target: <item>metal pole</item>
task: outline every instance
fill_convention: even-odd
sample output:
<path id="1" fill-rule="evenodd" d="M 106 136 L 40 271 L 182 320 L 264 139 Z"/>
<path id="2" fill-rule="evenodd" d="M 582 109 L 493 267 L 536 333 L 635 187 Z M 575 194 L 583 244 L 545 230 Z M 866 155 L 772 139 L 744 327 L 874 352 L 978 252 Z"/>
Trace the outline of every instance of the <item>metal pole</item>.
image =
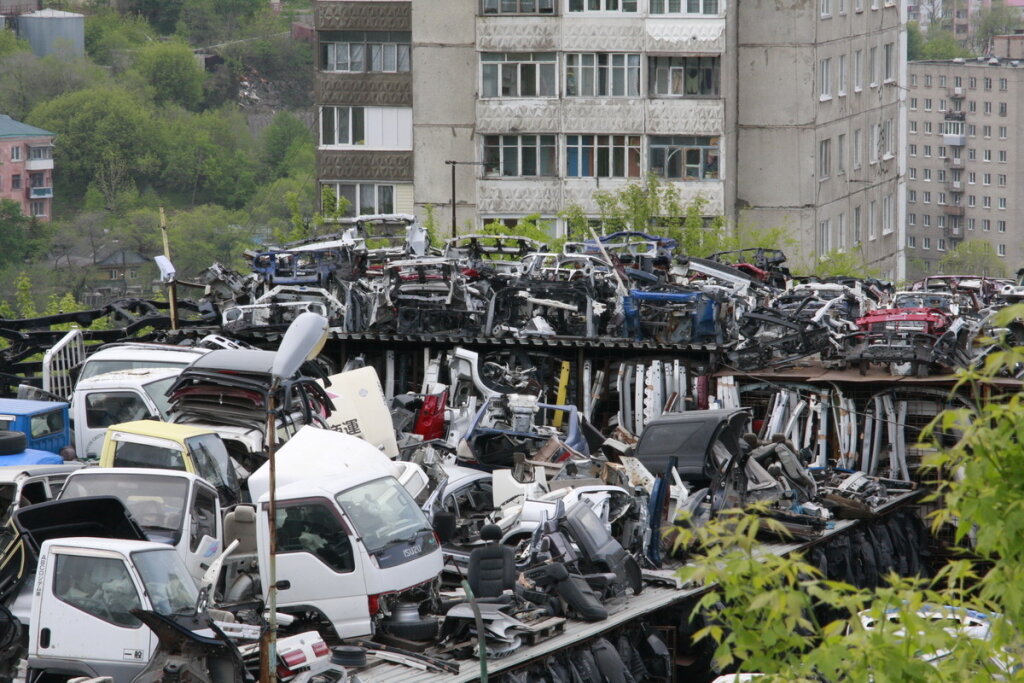
<path id="1" fill-rule="evenodd" d="M 456 168 L 457 162 L 453 161 L 445 162 L 451 165 L 451 208 L 452 214 L 451 218 L 452 226 L 452 238 L 457 237 L 456 199 Z"/>
<path id="2" fill-rule="evenodd" d="M 172 330 L 177 330 L 177 325 L 176 285 L 176 280 L 172 280 L 169 285 L 170 321 Z M 168 230 L 165 214 L 163 205 L 159 209 L 160 225 L 162 236 L 164 256 L 170 261 L 171 259 L 169 247 Z"/>
<path id="3" fill-rule="evenodd" d="M 268 628 L 261 638 L 260 659 L 261 674 L 260 679 L 261 683 L 274 683 L 276 679 L 276 633 L 277 629 L 276 610 L 277 601 L 276 556 L 276 419 L 274 400 L 277 388 L 277 382 L 273 382 L 268 395 L 267 429 L 267 446 L 269 470 L 269 498 L 267 507 L 268 517 L 268 537 L 269 541 L 268 556 Z"/>

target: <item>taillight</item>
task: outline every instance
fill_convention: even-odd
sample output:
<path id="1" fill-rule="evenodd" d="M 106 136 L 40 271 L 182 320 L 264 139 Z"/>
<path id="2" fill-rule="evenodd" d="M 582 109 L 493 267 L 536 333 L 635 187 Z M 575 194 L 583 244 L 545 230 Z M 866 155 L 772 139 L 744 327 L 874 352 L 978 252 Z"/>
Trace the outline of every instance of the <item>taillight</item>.
<path id="1" fill-rule="evenodd" d="M 380 608 L 379 595 L 368 595 L 368 609 L 370 616 L 374 616 L 379 612 Z"/>
<path id="2" fill-rule="evenodd" d="M 287 666 L 291 669 L 293 669 L 306 663 L 306 655 L 300 650 L 292 650 L 280 655 L 280 657 Z"/>
<path id="3" fill-rule="evenodd" d="M 330 650 L 324 641 L 318 641 L 312 645 L 312 652 L 317 658 L 327 656 L 330 654 Z"/>

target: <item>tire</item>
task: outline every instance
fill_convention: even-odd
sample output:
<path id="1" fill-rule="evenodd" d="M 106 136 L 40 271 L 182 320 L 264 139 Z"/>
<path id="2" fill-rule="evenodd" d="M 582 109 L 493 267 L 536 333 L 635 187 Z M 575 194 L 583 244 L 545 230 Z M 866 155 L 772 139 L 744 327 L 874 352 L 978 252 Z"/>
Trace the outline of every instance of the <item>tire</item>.
<path id="1" fill-rule="evenodd" d="M 20 432 L 4 430 L 0 430 L 0 455 L 13 455 L 23 452 L 27 446 L 27 439 L 24 433 Z"/>

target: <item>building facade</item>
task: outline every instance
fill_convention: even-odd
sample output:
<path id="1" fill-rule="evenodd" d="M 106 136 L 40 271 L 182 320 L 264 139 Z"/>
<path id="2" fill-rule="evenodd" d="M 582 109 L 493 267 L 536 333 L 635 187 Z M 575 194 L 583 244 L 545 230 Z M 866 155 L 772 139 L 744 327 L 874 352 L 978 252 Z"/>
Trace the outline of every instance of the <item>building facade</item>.
<path id="1" fill-rule="evenodd" d="M 52 177 L 54 165 L 52 152 L 55 134 L 17 121 L 6 115 L 0 115 L 0 199 L 10 199 L 20 204 L 23 214 L 48 222 L 52 215 L 53 184 Z"/>
<path id="2" fill-rule="evenodd" d="M 908 275 L 915 277 L 939 272 L 939 263 L 948 251 L 964 240 L 985 240 L 1005 262 L 1006 272 L 1013 273 L 1024 263 L 1024 227 L 1019 189 L 1024 177 L 1017 170 L 1022 158 L 1021 112 L 1024 105 L 1024 66 L 1020 61 L 992 58 L 965 60 L 914 62 L 909 64 L 907 200 L 906 204 Z"/>
<path id="3" fill-rule="evenodd" d="M 762 0 L 732 6 L 721 0 L 319 0 L 315 13 L 319 61 L 316 98 L 321 127 L 318 162 L 320 183 L 346 198 L 354 212 L 411 211 L 423 216 L 429 204 L 442 225 L 454 224 L 463 232 L 493 220 L 509 222 L 538 213 L 560 234 L 564 229 L 563 209 L 576 204 L 589 216 L 599 216 L 598 191 L 613 191 L 654 175 L 675 188 L 683 202 L 704 198 L 704 212 L 757 228 L 787 225 L 810 258 L 834 248 L 861 247 L 874 267 L 896 277 L 899 236 L 900 89 L 904 19 L 895 4 L 858 5 L 873 0 L 825 0 L 784 9 Z M 828 138 L 832 162 L 819 170 L 818 150 Z M 854 89 L 854 54 L 859 54 L 863 84 Z M 869 212 L 873 209 L 878 233 L 869 240 Z M 868 84 L 869 50 L 877 70 Z M 861 233 L 855 232 L 854 210 L 859 210 Z M 877 161 L 868 147 L 881 150 Z"/>

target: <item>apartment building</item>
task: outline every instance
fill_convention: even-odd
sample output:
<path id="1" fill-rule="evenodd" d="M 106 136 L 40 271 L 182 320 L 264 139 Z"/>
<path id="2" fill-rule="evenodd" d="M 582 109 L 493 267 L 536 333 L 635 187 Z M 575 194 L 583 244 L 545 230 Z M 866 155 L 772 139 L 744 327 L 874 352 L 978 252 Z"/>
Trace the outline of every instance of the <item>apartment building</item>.
<path id="1" fill-rule="evenodd" d="M 321 125 L 317 176 L 361 213 L 386 210 L 423 212 L 431 204 L 443 226 L 453 222 L 461 232 L 494 220 L 511 223 L 526 215 L 539 214 L 558 232 L 565 230 L 561 211 L 575 203 L 591 216 L 600 214 L 595 191 L 618 189 L 654 174 L 677 189 L 684 203 L 702 196 L 706 212 L 756 227 L 789 226 L 810 258 L 834 248 L 861 247 L 878 269 L 895 277 L 902 236 L 896 209 L 899 182 L 900 88 L 903 19 L 897 5 L 879 0 L 828 0 L 786 8 L 760 0 L 732 7 L 724 0 L 320 0 L 315 7 L 319 52 L 316 98 Z M 854 58 L 861 74 L 854 88 Z"/>
<path id="2" fill-rule="evenodd" d="M 1024 63 L 1016 60 L 983 58 L 979 59 L 911 62 L 909 66 L 906 211 L 908 276 L 915 277 L 937 272 L 943 255 L 963 240 L 986 240 L 1006 262 L 1006 270 L 1012 274 L 1024 261 L 1024 224 L 1019 189 L 1023 179 L 1017 168 L 1024 156 L 1021 113 L 1024 106 Z"/>
<path id="3" fill-rule="evenodd" d="M 48 222 L 52 214 L 53 185 L 52 176 L 54 165 L 52 153 L 55 134 L 17 121 L 6 115 L 0 115 L 0 199 L 11 199 L 19 204 L 23 214 Z"/>

